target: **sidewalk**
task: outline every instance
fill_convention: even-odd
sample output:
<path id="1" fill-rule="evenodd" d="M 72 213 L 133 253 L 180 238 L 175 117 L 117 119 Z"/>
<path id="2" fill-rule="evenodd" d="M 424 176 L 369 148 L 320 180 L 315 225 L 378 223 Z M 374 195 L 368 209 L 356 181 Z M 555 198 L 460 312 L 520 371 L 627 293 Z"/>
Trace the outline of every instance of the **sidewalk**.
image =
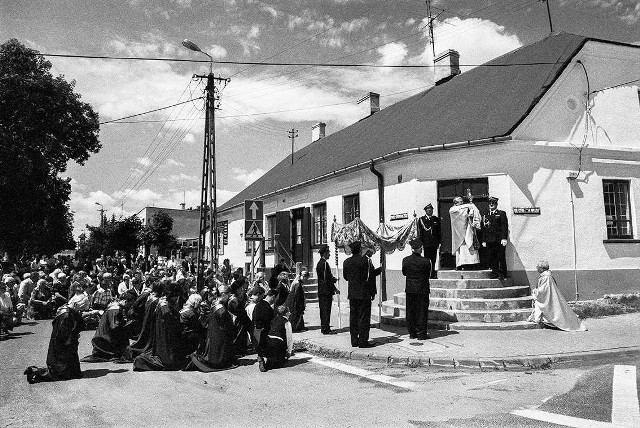
<path id="1" fill-rule="evenodd" d="M 305 348 L 308 352 L 333 357 L 363 360 L 371 360 L 403 365 L 487 369 L 544 369 L 558 363 L 582 362 L 640 355 L 640 313 L 613 316 L 583 321 L 589 330 L 585 332 L 566 332 L 548 329 L 508 330 L 472 330 L 452 331 L 430 330 L 431 339 L 423 341 L 410 339 L 405 328 L 382 324 L 372 324 L 369 338 L 377 344 L 374 348 L 353 348 L 350 343 L 348 302 L 342 301 L 342 328 L 338 330 L 338 309 L 335 300 L 332 311 L 332 328 L 339 333 L 335 335 L 324 335 L 320 332 L 318 303 L 307 303 L 304 319 L 309 331 L 294 334 L 295 348 Z M 378 311 L 375 305 L 371 311 Z"/>

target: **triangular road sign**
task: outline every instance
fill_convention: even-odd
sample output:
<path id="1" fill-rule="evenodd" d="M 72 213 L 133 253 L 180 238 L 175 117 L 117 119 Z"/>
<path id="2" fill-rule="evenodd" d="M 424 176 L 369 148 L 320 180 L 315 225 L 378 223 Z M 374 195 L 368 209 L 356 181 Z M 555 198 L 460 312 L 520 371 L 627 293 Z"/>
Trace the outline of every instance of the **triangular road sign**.
<path id="1" fill-rule="evenodd" d="M 263 239 L 263 235 L 262 232 L 258 226 L 256 222 L 252 222 L 246 234 L 246 238 L 249 239 Z"/>

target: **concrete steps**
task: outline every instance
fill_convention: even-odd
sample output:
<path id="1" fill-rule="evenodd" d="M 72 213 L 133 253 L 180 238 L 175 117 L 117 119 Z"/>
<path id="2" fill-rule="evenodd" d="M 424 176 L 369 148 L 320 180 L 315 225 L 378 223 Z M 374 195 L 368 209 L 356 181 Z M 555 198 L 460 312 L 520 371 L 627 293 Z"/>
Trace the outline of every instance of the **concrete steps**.
<path id="1" fill-rule="evenodd" d="M 502 280 L 490 278 L 490 271 L 439 271 L 437 280 L 432 278 L 429 313 L 429 324 L 431 328 L 446 329 L 487 329 L 500 330 L 533 328 L 536 324 L 525 322 L 532 311 L 532 298 L 529 294 L 529 286 L 515 286 L 510 278 Z M 382 316 L 379 322 L 400 326 L 406 325 L 406 293 L 397 293 L 392 299 L 382 303 Z M 372 316 L 378 322 L 378 313 Z"/>
<path id="2" fill-rule="evenodd" d="M 305 299 L 307 303 L 314 303 L 318 302 L 318 289 L 317 278 L 310 277 L 304 282 L 303 287 L 305 295 Z"/>

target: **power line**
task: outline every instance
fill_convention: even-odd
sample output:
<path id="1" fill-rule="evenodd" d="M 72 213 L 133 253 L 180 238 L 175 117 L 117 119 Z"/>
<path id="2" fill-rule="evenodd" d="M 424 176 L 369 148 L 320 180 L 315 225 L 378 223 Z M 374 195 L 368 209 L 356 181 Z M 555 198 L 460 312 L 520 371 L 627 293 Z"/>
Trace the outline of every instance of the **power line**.
<path id="1" fill-rule="evenodd" d="M 179 105 L 188 103 L 199 99 L 205 98 L 201 96 L 196 98 L 181 102 L 171 105 L 151 110 L 132 115 L 127 116 L 117 119 L 115 119 L 103 122 L 100 122 L 99 125 L 107 124 L 110 123 L 143 115 L 163 110 L 174 107 Z"/>

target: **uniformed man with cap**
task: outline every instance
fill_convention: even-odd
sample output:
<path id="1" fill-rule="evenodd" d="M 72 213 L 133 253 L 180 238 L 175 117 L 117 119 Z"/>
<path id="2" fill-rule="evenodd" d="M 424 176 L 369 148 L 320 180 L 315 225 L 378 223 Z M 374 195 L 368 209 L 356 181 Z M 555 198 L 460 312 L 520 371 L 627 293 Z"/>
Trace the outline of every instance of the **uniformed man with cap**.
<path id="1" fill-rule="evenodd" d="M 375 292 L 373 292 L 368 285 L 368 276 L 369 264 L 367 258 L 361 254 L 361 242 L 356 241 L 348 245 L 352 252 L 352 256 L 346 259 L 343 264 L 343 277 L 348 283 L 348 297 L 350 304 L 350 329 L 351 345 L 355 347 L 365 348 L 375 346 L 369 340 L 370 321 L 371 313 L 371 302 L 375 296 Z"/>
<path id="2" fill-rule="evenodd" d="M 491 274 L 492 278 L 497 278 L 504 279 L 507 275 L 507 271 L 505 251 L 509 234 L 508 225 L 508 220 L 505 211 L 497 209 L 498 202 L 498 198 L 490 196 L 488 199 L 489 209 L 489 213 L 483 216 L 481 224 L 481 228 L 482 246 L 486 248 L 486 254 L 487 260 L 492 272 Z"/>
<path id="3" fill-rule="evenodd" d="M 336 332 L 330 328 L 330 321 L 333 297 L 334 294 L 339 294 L 339 290 L 335 286 L 337 279 L 333 276 L 331 268 L 328 262 L 331 253 L 328 245 L 323 245 L 318 251 L 321 257 L 316 266 L 316 275 L 318 279 L 318 293 L 321 329 L 321 334 L 335 334 Z"/>
<path id="4" fill-rule="evenodd" d="M 420 239 L 415 238 L 410 241 L 410 245 L 412 249 L 412 254 L 404 258 L 402 262 L 402 272 L 406 279 L 405 294 L 406 292 L 406 322 L 408 331 L 410 338 L 416 338 L 419 340 L 424 340 L 429 338 L 427 331 L 428 325 L 428 314 L 430 286 L 429 281 L 431 266 L 430 261 L 421 256 L 422 250 L 422 244 Z"/>
<path id="5" fill-rule="evenodd" d="M 431 277 L 436 278 L 436 261 L 439 247 L 441 243 L 441 230 L 440 219 L 436 216 L 433 215 L 434 208 L 430 202 L 424 207 L 425 215 L 419 218 L 418 225 L 418 236 L 422 244 L 425 258 L 429 259 L 431 263 Z"/>

